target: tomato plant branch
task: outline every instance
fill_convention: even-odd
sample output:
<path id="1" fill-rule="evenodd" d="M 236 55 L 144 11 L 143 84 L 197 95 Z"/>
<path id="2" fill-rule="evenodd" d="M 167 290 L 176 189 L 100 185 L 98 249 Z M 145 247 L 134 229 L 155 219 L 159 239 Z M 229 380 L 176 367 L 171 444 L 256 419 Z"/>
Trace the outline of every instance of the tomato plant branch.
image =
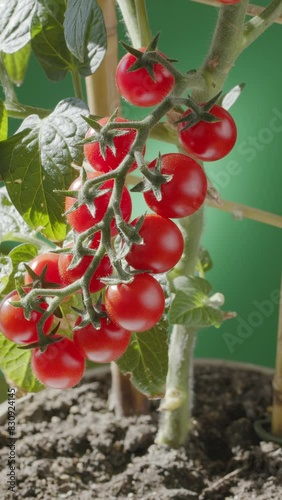
<path id="1" fill-rule="evenodd" d="M 246 13 L 251 16 L 260 16 L 260 15 L 265 9 L 265 7 L 262 7 L 254 4 L 248 3 Z M 191 0 L 193 1 L 197 3 L 198 3 L 215 7 L 219 8 L 222 7 L 222 3 L 216 0 Z M 276 18 L 274 22 L 280 24 L 282 24 L 282 17 L 280 14 L 280 16 Z"/>
<path id="2" fill-rule="evenodd" d="M 82 88 L 81 79 L 79 73 L 77 69 L 73 69 L 71 72 L 73 85 L 74 90 L 74 94 L 76 98 L 83 100 L 83 92 Z"/>
<path id="3" fill-rule="evenodd" d="M 236 218 L 240 220 L 246 218 L 267 224 L 277 227 L 282 228 L 282 217 L 276 214 L 258 209 L 234 202 L 227 200 L 222 200 L 221 198 L 219 202 L 207 199 L 206 204 L 211 207 L 216 208 L 225 212 L 229 212 Z"/>
<path id="4" fill-rule="evenodd" d="M 272 24 L 277 20 L 282 13 L 282 0 L 272 0 L 272 2 L 261 12 L 245 24 L 243 33 L 244 37 L 244 43 L 243 48 L 245 48 L 249 45 L 255 40 Z"/>
<path id="5" fill-rule="evenodd" d="M 280 306 L 279 311 L 278 330 L 277 343 L 276 362 L 275 373 L 273 381 L 273 398 L 272 415 L 271 430 L 273 435 L 280 437 L 282 437 L 282 281 L 281 279 L 280 298 Z"/>

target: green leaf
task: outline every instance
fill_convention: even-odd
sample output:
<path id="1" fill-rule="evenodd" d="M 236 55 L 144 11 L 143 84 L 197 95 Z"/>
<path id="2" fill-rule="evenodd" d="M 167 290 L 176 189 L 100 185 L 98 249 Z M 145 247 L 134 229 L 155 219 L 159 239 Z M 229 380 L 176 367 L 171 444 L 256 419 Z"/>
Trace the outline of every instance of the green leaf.
<path id="1" fill-rule="evenodd" d="M 5 289 L 7 285 L 9 280 L 9 276 L 11 275 L 13 269 L 11 260 L 8 256 L 0 255 L 0 293 Z"/>
<path id="2" fill-rule="evenodd" d="M 199 253 L 199 264 L 200 270 L 204 273 L 205 273 L 211 269 L 212 269 L 213 265 L 213 264 L 212 260 L 208 251 L 202 247 L 201 246 Z"/>
<path id="3" fill-rule="evenodd" d="M 26 45 L 16 52 L 12 54 L 8 54 L 2 53 L 3 60 L 7 71 L 12 82 L 19 86 L 21 85 L 24 79 L 26 73 L 27 67 L 29 61 L 31 50 L 30 42 L 26 44 Z"/>
<path id="4" fill-rule="evenodd" d="M 0 367 L 9 381 L 24 391 L 29 392 L 37 392 L 45 388 L 35 377 L 31 369 L 30 362 L 31 354 L 31 350 L 20 350 L 14 343 L 7 339 L 0 333 Z"/>
<path id="5" fill-rule="evenodd" d="M 197 277 L 188 278 L 183 276 L 181 276 L 174 279 L 173 286 L 176 291 L 175 297 L 172 302 L 169 317 L 172 324 L 180 324 L 195 328 L 199 328 L 211 326 L 219 327 L 223 321 L 223 313 L 219 308 L 214 305 L 213 301 L 209 299 L 208 294 L 211 290 L 211 285 L 204 279 Z"/>
<path id="6" fill-rule="evenodd" d="M 77 175 L 77 171 L 72 166 L 73 162 L 81 166 L 83 159 L 83 147 L 77 145 L 85 136 L 87 129 L 87 125 L 81 117 L 87 110 L 85 103 L 77 99 L 65 99 L 59 103 L 53 112 L 41 121 L 37 115 L 31 115 L 24 121 L 17 134 L 5 141 L 0 142 L 0 173 L 5 181 L 8 192 L 12 202 L 25 221 L 34 229 L 41 230 L 44 235 L 52 241 L 62 241 L 66 235 L 66 223 L 64 215 L 64 195 L 53 190 L 67 189 Z"/>
<path id="7" fill-rule="evenodd" d="M 36 8 L 37 0 L 1 0 L 0 32 L 0 51 L 10 54 L 16 52 L 26 45 L 30 39 L 30 28 L 32 17 Z"/>
<path id="8" fill-rule="evenodd" d="M 153 328 L 146 332 L 136 333 L 132 333 L 130 345 L 124 355 L 116 361 L 120 370 L 124 373 L 130 373 L 133 385 L 140 391 L 150 397 L 156 397 L 163 394 L 168 365 L 168 322 L 165 318 Z"/>
<path id="9" fill-rule="evenodd" d="M 79 64 L 79 71 L 82 76 L 87 76 L 95 72 L 104 58 L 107 42 L 106 31 L 104 23 L 103 14 L 97 0 L 69 0 L 66 11 L 64 25 L 66 42 L 70 51 L 77 59 L 82 64 Z"/>
<path id="10" fill-rule="evenodd" d="M 0 141 L 6 140 L 8 135 L 8 115 L 3 102 L 1 100 L 0 103 Z"/>
<path id="11" fill-rule="evenodd" d="M 0 227 L 0 239 L 2 242 L 7 240 L 16 241 L 25 241 L 27 236 L 31 236 L 31 230 L 21 217 L 8 197 L 7 192 L 5 187 L 0 187 L 0 218 L 1 222 Z"/>
<path id="12" fill-rule="evenodd" d="M 65 39 L 63 26 L 66 3 L 65 0 L 38 0 L 38 4 L 37 11 L 32 20 L 31 33 L 32 38 L 31 43 L 33 51 L 38 60 L 46 73 L 48 78 L 54 81 L 62 80 L 66 75 L 67 71 L 71 70 L 75 63 L 72 56 L 67 47 Z"/>
<path id="13" fill-rule="evenodd" d="M 15 289 L 15 274 L 19 272 L 18 266 L 24 262 L 28 263 L 38 254 L 38 250 L 36 246 L 31 244 L 21 244 L 16 247 L 9 252 L 8 258 L 10 259 L 11 265 L 10 273 L 6 275 L 8 279 L 4 291 L 5 291 L 5 295 Z M 21 271 L 23 275 L 25 273 L 25 269 L 23 267 Z"/>

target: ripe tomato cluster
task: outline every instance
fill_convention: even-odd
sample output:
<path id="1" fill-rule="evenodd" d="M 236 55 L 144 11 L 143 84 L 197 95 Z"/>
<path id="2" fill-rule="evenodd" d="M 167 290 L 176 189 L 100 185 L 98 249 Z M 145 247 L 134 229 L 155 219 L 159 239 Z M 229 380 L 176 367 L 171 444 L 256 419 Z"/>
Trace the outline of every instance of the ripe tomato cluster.
<path id="1" fill-rule="evenodd" d="M 213 161 L 221 158 L 230 152 L 236 140 L 236 126 L 229 113 L 215 104 L 209 111 L 220 120 L 211 123 L 199 120 L 194 126 L 187 128 L 186 122 L 191 110 L 184 113 L 179 128 L 179 143 L 188 154 L 172 153 L 161 155 L 146 166 L 147 177 L 142 189 L 145 202 L 152 212 L 131 221 L 132 203 L 130 192 L 123 183 L 117 206 L 115 189 L 119 171 L 124 177 L 138 167 L 133 149 L 139 132 L 131 126 L 126 127 L 127 120 L 119 116 L 102 118 L 87 132 L 84 147 L 87 169 L 70 185 L 65 200 L 66 219 L 72 231 L 73 241 L 68 243 L 60 253 L 47 252 L 39 255 L 29 262 L 24 276 L 23 289 L 26 293 L 32 288 L 64 289 L 79 280 L 79 286 L 75 289 L 82 297 L 86 286 L 99 322 L 85 320 L 85 311 L 72 311 L 74 332 L 71 339 L 65 335 L 51 311 L 43 327 L 43 334 L 50 337 L 50 343 L 42 350 L 39 344 L 32 349 L 31 366 L 37 378 L 48 387 L 67 388 L 76 385 L 84 375 L 85 359 L 104 364 L 113 361 L 124 354 L 128 347 L 132 332 L 144 332 L 154 327 L 161 319 L 165 310 L 165 295 L 158 276 L 171 270 L 181 258 L 184 248 L 184 239 L 179 227 L 172 219 L 190 216 L 203 205 L 207 192 L 207 179 L 204 171 L 198 160 Z M 174 78 L 164 66 L 157 61 L 148 72 L 145 67 L 135 67 L 138 58 L 129 52 L 121 59 L 116 72 L 116 83 L 122 95 L 130 102 L 138 106 L 153 106 L 159 104 L 174 88 Z M 15 289 L 1 301 L 0 308 L 0 331 L 12 342 L 27 345 L 39 342 L 37 325 L 48 306 L 48 299 L 39 296 L 31 314 L 26 318 L 23 308 L 12 304 L 21 298 Z M 118 238 L 121 249 L 125 249 L 118 261 L 130 279 L 118 279 L 115 249 Z M 83 243 L 85 252 L 77 258 L 76 240 L 87 231 Z M 112 133 L 102 147 L 99 134 L 105 126 Z M 136 238 L 125 236 L 121 229 L 122 222 Z M 140 48 L 139 53 L 144 54 L 146 49 Z M 99 299 L 91 295 L 99 292 Z M 156 51 L 158 55 L 166 59 L 164 55 Z M 153 184 L 156 177 L 160 183 Z M 86 182 L 90 189 L 84 189 Z M 122 169 L 125 163 L 127 170 Z"/>

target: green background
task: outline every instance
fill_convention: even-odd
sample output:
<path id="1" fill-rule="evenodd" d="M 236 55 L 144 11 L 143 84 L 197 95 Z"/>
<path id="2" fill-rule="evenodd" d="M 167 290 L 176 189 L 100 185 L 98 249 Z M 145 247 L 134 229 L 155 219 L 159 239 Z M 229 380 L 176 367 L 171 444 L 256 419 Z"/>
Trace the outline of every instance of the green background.
<path id="1" fill-rule="evenodd" d="M 238 318 L 224 322 L 220 329 L 210 328 L 199 332 L 196 347 L 196 357 L 211 357 L 248 362 L 274 367 L 278 318 L 278 305 L 273 303 L 273 298 L 280 285 L 281 265 L 281 229 L 248 220 L 234 220 L 231 215 L 207 207 L 202 245 L 210 251 L 214 266 L 207 276 L 213 286 L 214 292 L 222 292 L 225 296 L 224 310 L 237 312 Z M 282 25 L 275 24 L 241 55 L 232 69 L 224 88 L 225 93 L 239 83 L 246 83 L 245 89 L 231 111 L 238 127 L 238 138 L 234 150 L 223 160 L 206 165 L 207 173 L 225 199 L 252 206 L 281 215 L 281 192 L 282 178 L 281 169 L 282 103 L 281 90 L 282 86 L 281 57 Z M 217 15 L 217 8 L 194 3 L 189 0 L 162 0 L 161 2 L 147 1 L 153 35 L 161 31 L 160 49 L 170 57 L 178 60 L 177 67 L 184 71 L 199 67 L 208 49 Z M 32 57 L 24 84 L 18 90 L 19 101 L 30 105 L 54 108 L 58 101 L 73 94 L 70 76 L 56 85 L 48 81 L 38 63 Z M 170 152 L 176 150 L 169 145 L 149 140 L 146 158 L 152 160 L 160 152 Z M 125 102 L 123 115 L 128 118 L 142 117 L 147 111 L 137 110 Z M 145 208 L 140 195 L 134 195 L 135 215 L 141 213 Z M 14 131 L 17 124 L 12 120 L 10 132 Z M 271 128 L 276 115 L 276 132 Z"/>

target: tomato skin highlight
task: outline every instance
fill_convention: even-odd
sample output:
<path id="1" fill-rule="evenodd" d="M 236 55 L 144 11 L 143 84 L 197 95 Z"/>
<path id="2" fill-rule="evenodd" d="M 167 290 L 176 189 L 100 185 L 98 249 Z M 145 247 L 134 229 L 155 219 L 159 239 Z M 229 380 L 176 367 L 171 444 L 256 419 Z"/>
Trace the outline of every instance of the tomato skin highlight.
<path id="1" fill-rule="evenodd" d="M 135 276 L 132 282 L 127 284 L 121 283 L 114 285 L 110 285 L 107 289 L 105 295 L 105 305 L 107 313 L 113 322 L 131 332 L 140 332 L 148 330 L 154 326 L 161 318 L 164 312 L 165 304 L 165 299 L 163 291 L 157 280 L 149 274 L 141 274 Z"/>
<path id="2" fill-rule="evenodd" d="M 184 246 L 184 240 L 181 231 L 175 223 L 169 219 L 160 216 L 156 214 L 149 214 L 145 216 L 139 234 L 143 240 L 143 244 L 138 245 L 134 244 L 129 252 L 125 257 L 129 265 L 136 269 L 149 271 L 155 273 L 160 273 L 167 272 L 175 266 L 179 260 L 183 252 Z M 135 226 L 140 218 L 140 216 L 130 223 Z"/>
<path id="3" fill-rule="evenodd" d="M 31 366 L 35 375 L 42 383 L 48 387 L 59 389 L 64 389 L 72 387 L 79 383 L 84 373 L 85 365 L 85 361 L 84 359 L 73 342 L 67 338 L 65 338 L 56 343 L 48 345 L 45 351 L 41 352 L 39 348 L 33 350 L 31 358 Z"/>
<path id="4" fill-rule="evenodd" d="M 115 153 L 107 146 L 105 158 L 104 159 L 100 151 L 100 146 L 98 142 L 84 144 L 84 153 L 87 160 L 92 167 L 97 171 L 104 173 L 116 169 L 124 159 L 129 152 L 136 137 L 136 130 L 132 129 L 121 129 L 128 132 L 123 135 L 114 137 L 113 141 L 116 149 Z M 86 138 L 96 135 L 96 131 L 90 127 L 86 135 Z M 103 126 L 109 121 L 109 116 L 98 120 L 98 123 Z M 120 123 L 128 122 L 130 120 L 120 117 L 116 117 L 114 121 Z M 133 171 L 137 168 L 137 164 L 135 161 L 130 168 L 129 171 Z M 145 154 L 145 146 L 142 154 Z"/>
<path id="5" fill-rule="evenodd" d="M 141 107 L 153 106 L 160 103 L 172 89 L 174 84 L 174 78 L 171 74 L 165 67 L 158 63 L 154 64 L 154 68 L 155 82 L 144 67 L 132 72 L 127 72 L 136 61 L 136 57 L 130 53 L 126 53 L 122 58 L 119 63 L 116 70 L 116 84 L 122 96 L 132 104 Z M 145 48 L 143 47 L 137 50 L 145 53 Z M 164 54 L 158 51 L 157 52 L 166 58 Z"/>
<path id="6" fill-rule="evenodd" d="M 152 190 L 143 193 L 145 201 L 152 210 L 159 215 L 166 218 L 180 218 L 188 216 L 192 214 L 198 210 L 204 202 L 207 192 L 207 179 L 204 171 L 200 165 L 193 159 L 186 155 L 179 153 L 169 153 L 161 156 L 162 165 L 161 170 L 162 174 L 173 176 L 171 180 L 161 186 L 162 199 L 158 202 Z M 148 164 L 150 169 L 156 166 L 157 159 Z"/>
<path id="7" fill-rule="evenodd" d="M 91 263 L 94 257 L 86 255 L 82 259 L 78 265 L 72 269 L 68 269 L 69 266 L 72 260 L 72 254 L 60 254 L 59 259 L 59 270 L 62 281 L 64 285 L 68 285 L 81 278 L 85 273 L 87 269 Z M 90 293 L 94 293 L 104 288 L 105 287 L 104 283 L 99 280 L 112 274 L 112 266 L 109 257 L 106 255 L 104 255 L 101 260 L 93 274 L 89 284 L 89 289 Z"/>
<path id="8" fill-rule="evenodd" d="M 48 253 L 41 254 L 37 256 L 31 261 L 28 264 L 31 269 L 38 275 L 41 274 L 45 266 L 47 266 L 47 269 L 45 277 L 45 281 L 62 285 L 62 281 L 59 273 L 58 266 L 59 255 L 55 253 L 48 252 Z M 33 280 L 26 270 L 24 278 L 25 285 L 31 284 Z"/>
<path id="9" fill-rule="evenodd" d="M 20 307 L 13 306 L 10 302 L 21 300 L 18 292 L 14 290 L 5 297 L 0 304 L 0 331 L 6 338 L 17 344 L 26 344 L 38 341 L 37 324 L 43 314 L 36 311 L 32 312 L 30 320 L 27 320 L 24 315 L 24 310 Z M 54 318 L 52 314 L 46 321 L 43 328 L 44 333 L 47 334 L 51 327 Z M 47 304 L 43 302 L 40 306 L 44 309 L 48 308 Z"/>
<path id="10" fill-rule="evenodd" d="M 97 329 L 91 324 L 88 325 L 78 330 L 74 330 L 74 342 L 82 356 L 87 359 L 97 363 L 108 363 L 117 359 L 124 354 L 129 344 L 131 336 L 131 332 L 127 331 L 106 318 L 101 318 L 101 328 Z M 76 322 L 76 325 L 80 325 L 81 319 L 80 316 Z"/>
<path id="11" fill-rule="evenodd" d="M 221 121 L 210 123 L 202 121 L 183 131 L 180 130 L 185 126 L 185 122 L 179 124 L 179 142 L 185 151 L 198 159 L 205 162 L 212 161 L 216 161 L 226 156 L 233 148 L 236 142 L 237 136 L 237 130 L 235 122 L 227 110 L 218 105 L 214 105 L 209 112 L 219 118 Z M 190 109 L 182 116 L 184 117 L 190 114 Z"/>
<path id="12" fill-rule="evenodd" d="M 70 225 L 76 232 L 80 233 L 92 227 L 103 219 L 104 216 L 108 207 L 114 184 L 114 180 L 107 180 L 101 185 L 100 189 L 109 189 L 109 192 L 104 194 L 93 200 L 93 205 L 95 206 L 96 210 L 95 216 L 93 217 L 85 204 L 72 211 L 72 212 L 66 215 L 67 220 Z M 126 187 L 124 187 L 121 199 L 121 211 L 125 221 L 129 221 L 132 210 L 132 203 L 130 194 Z M 82 181 L 79 176 L 70 186 L 69 190 L 79 191 L 82 186 Z M 76 198 L 74 198 L 67 196 L 65 200 L 65 211 L 68 211 L 76 201 Z M 87 178 L 91 179 L 101 175 L 99 172 L 87 172 Z M 112 235 L 117 235 L 117 230 L 115 222 L 113 219 L 111 226 Z M 100 232 L 96 234 L 94 236 L 96 239 Z"/>

